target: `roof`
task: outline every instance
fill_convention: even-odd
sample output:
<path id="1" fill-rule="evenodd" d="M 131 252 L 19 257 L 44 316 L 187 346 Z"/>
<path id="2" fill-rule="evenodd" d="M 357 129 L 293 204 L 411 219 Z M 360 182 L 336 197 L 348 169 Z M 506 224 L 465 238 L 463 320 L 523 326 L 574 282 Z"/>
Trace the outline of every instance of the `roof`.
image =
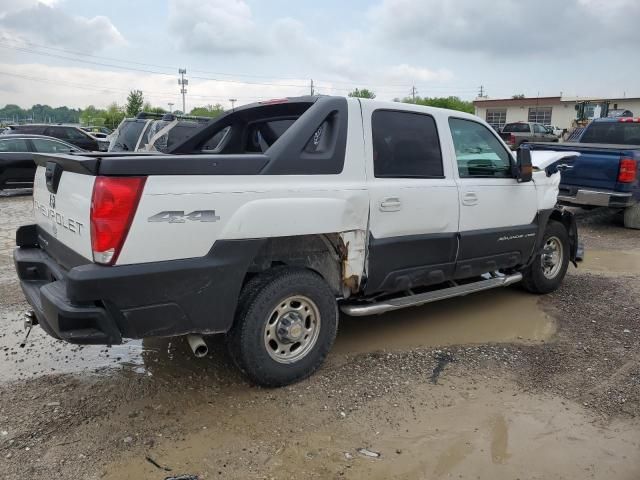
<path id="1" fill-rule="evenodd" d="M 489 107 L 494 106 L 498 107 L 517 106 L 529 106 L 533 103 L 543 106 L 561 104 L 562 97 L 558 96 L 553 97 L 536 97 L 499 99 L 477 99 L 473 101 L 474 106 Z"/>
<path id="2" fill-rule="evenodd" d="M 498 107 L 521 106 L 530 106 L 533 104 L 544 106 L 553 105 L 558 105 L 564 103 L 593 102 L 593 103 L 602 102 L 614 102 L 639 101 L 640 97 L 616 98 L 588 97 L 568 97 L 554 96 L 552 97 L 535 97 L 494 99 L 482 98 L 478 98 L 473 101 L 474 106 L 479 107 Z"/>

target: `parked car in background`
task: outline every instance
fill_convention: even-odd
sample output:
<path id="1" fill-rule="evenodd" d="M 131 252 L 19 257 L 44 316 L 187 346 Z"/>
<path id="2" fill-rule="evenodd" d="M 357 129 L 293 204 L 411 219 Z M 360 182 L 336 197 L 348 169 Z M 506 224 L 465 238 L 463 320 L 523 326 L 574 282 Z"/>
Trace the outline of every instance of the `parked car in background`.
<path id="1" fill-rule="evenodd" d="M 558 145 L 531 145 L 535 150 L 569 150 L 582 154 L 574 160 L 568 169 L 562 173 L 560 188 L 559 201 L 564 204 L 586 207 L 605 207 L 624 209 L 624 223 L 627 228 L 640 229 L 640 186 L 639 175 L 640 153 L 640 118 L 619 117 L 615 118 L 597 118 L 590 123 L 568 142 Z"/>
<path id="2" fill-rule="evenodd" d="M 97 133 L 108 135 L 110 134 L 114 131 L 104 126 L 84 126 L 86 127 L 81 127 L 81 129 L 87 132 L 95 135 Z"/>
<path id="3" fill-rule="evenodd" d="M 23 125 L 13 125 L 9 126 L 9 131 L 4 133 L 32 134 L 48 136 L 60 139 L 84 150 L 93 151 L 106 151 L 108 147 L 108 142 L 99 140 L 77 126 L 41 124 L 25 124 Z"/>
<path id="4" fill-rule="evenodd" d="M 198 131 L 205 125 L 215 119 L 208 117 L 203 117 L 141 112 L 134 118 L 125 118 L 110 136 L 109 151 L 148 151 L 167 152 L 175 145 L 183 142 Z"/>
<path id="5" fill-rule="evenodd" d="M 628 117 L 633 117 L 633 113 L 629 110 L 625 109 L 610 109 L 612 110 L 608 110 L 607 117 L 611 118 Z"/>
<path id="6" fill-rule="evenodd" d="M 559 140 L 557 136 L 547 130 L 542 124 L 527 122 L 516 122 L 512 123 L 508 123 L 505 125 L 500 133 L 501 138 L 507 143 L 511 149 L 517 149 L 522 143 L 539 142 L 558 142 Z"/>
<path id="7" fill-rule="evenodd" d="M 550 125 L 544 125 L 548 132 L 554 135 L 559 138 L 564 134 L 564 129 L 562 129 L 556 126 Z"/>
<path id="8" fill-rule="evenodd" d="M 32 186 L 36 167 L 33 157 L 33 153 L 41 153 L 64 154 L 84 151 L 76 146 L 51 137 L 32 135 L 9 134 L 0 136 L 0 190 L 12 188 L 24 188 Z"/>

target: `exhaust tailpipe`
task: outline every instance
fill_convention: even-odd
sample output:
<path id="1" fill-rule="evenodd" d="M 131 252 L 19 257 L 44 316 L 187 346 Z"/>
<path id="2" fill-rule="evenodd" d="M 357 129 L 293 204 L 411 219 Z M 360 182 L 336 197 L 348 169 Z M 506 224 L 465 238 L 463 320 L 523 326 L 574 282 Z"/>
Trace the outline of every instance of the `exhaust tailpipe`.
<path id="1" fill-rule="evenodd" d="M 202 358 L 208 355 L 208 347 L 201 335 L 191 334 L 187 336 L 187 340 L 191 349 L 192 349 L 194 355 L 198 358 Z"/>

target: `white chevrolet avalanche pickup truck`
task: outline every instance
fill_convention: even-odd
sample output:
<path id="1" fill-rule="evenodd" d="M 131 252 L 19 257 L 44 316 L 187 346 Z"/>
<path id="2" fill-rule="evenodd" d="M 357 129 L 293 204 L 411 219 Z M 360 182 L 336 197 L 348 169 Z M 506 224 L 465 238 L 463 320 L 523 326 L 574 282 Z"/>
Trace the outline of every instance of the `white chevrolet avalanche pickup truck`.
<path id="1" fill-rule="evenodd" d="M 556 205 L 562 160 L 576 153 L 521 150 L 514 155 L 490 126 L 471 114 L 421 106 L 337 97 L 299 97 L 246 105 L 212 120 L 166 154 L 104 153 L 38 156 L 33 197 L 36 224 L 19 228 L 14 260 L 23 291 L 32 308 L 27 325 L 38 324 L 53 337 L 77 344 L 119 344 L 125 338 L 187 335 L 195 353 L 207 352 L 201 335 L 225 333 L 231 357 L 248 377 L 262 386 L 279 386 L 300 380 L 317 370 L 331 349 L 338 328 L 339 310 L 348 315 L 366 316 L 520 282 L 529 292 L 544 293 L 557 289 L 578 249 L 577 231 L 572 214 Z"/>

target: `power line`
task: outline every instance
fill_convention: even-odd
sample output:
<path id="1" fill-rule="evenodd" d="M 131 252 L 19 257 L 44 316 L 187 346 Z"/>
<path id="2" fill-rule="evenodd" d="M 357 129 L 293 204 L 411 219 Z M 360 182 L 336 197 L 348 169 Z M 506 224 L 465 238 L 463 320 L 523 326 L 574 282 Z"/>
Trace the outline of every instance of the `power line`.
<path id="1" fill-rule="evenodd" d="M 47 52 L 43 52 L 19 46 L 7 44 L 4 40 L 0 40 L 0 47 L 11 49 L 25 53 L 55 58 L 92 65 L 157 75 L 172 76 L 173 74 L 167 72 L 127 66 L 89 60 L 82 58 L 76 58 Z M 249 85 L 304 88 L 303 84 L 295 84 L 275 82 L 254 82 L 235 79 L 220 78 L 192 75 L 191 78 L 208 81 L 224 82 Z M 36 45 L 40 48 L 48 48 L 52 50 L 60 51 L 74 55 L 81 55 L 85 57 L 102 58 L 118 62 L 164 69 L 171 69 L 175 71 L 174 67 L 115 59 L 111 57 L 103 57 L 52 47 L 45 47 L 27 41 L 30 45 Z M 399 89 L 404 85 L 372 85 L 368 82 L 327 80 L 322 80 L 321 83 L 333 83 L 350 85 L 365 84 L 378 90 L 393 90 L 397 93 L 402 93 Z M 428 89 L 443 90 L 448 90 L 455 93 L 470 93 L 474 90 L 448 85 L 430 85 Z M 325 85 L 321 88 L 336 91 L 351 91 L 352 88 Z M 254 76 L 258 78 L 275 78 L 266 76 Z M 227 73 L 217 73 L 221 75 L 235 75 Z M 242 74 L 234 74 L 238 76 L 249 76 Z M 387 92 L 392 95 L 395 92 Z"/>

